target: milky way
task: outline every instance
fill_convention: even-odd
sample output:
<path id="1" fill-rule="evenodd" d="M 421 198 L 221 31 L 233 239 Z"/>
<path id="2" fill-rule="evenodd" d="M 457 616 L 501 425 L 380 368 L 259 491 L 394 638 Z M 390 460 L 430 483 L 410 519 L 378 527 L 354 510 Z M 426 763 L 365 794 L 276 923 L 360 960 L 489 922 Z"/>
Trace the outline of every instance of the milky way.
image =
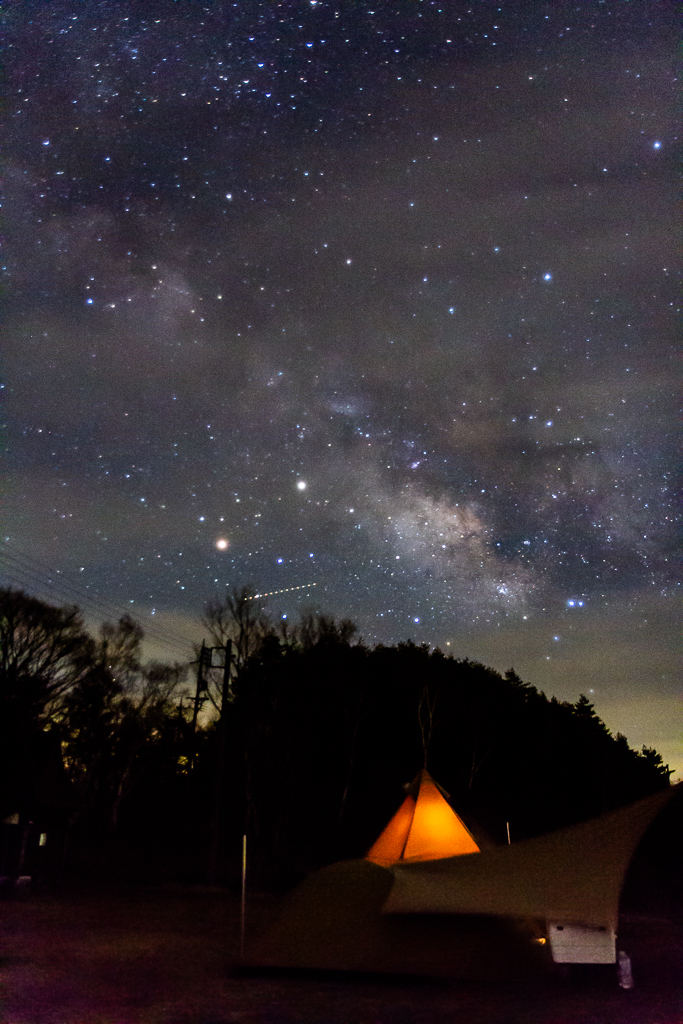
<path id="1" fill-rule="evenodd" d="M 677 309 L 675 4 L 336 2 L 25 3 L 7 13 L 6 258 L 4 376 L 6 435 L 4 581 L 57 601 L 78 600 L 91 615 L 135 612 L 166 658 L 186 655 L 205 599 L 234 585 L 279 592 L 268 606 L 277 617 L 311 606 L 355 620 L 368 643 L 416 640 L 518 672 L 566 700 L 588 691 L 608 723 L 680 767 L 671 602 L 675 568 L 676 377 L 673 368 Z"/>

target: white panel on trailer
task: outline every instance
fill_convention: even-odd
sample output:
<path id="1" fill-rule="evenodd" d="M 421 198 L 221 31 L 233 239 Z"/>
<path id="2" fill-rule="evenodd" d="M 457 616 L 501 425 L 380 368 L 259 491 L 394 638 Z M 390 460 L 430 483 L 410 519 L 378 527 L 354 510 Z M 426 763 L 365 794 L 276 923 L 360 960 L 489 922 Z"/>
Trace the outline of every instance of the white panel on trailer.
<path id="1" fill-rule="evenodd" d="M 596 964 L 616 962 L 616 934 L 612 928 L 604 926 L 590 926 L 571 924 L 565 924 L 561 922 L 547 922 L 547 932 L 553 958 L 556 963 L 591 963 Z"/>

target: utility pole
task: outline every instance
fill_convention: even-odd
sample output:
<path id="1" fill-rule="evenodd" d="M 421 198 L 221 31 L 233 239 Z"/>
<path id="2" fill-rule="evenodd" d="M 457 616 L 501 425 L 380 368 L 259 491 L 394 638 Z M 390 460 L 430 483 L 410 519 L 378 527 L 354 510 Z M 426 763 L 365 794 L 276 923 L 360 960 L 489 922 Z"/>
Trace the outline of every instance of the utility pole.
<path id="1" fill-rule="evenodd" d="M 195 735 L 199 708 L 205 701 L 207 697 L 201 695 L 207 691 L 207 684 L 204 675 L 204 667 L 211 667 L 212 648 L 207 648 L 203 639 L 197 666 L 197 671 L 196 690 L 194 700 L 192 723 L 192 734 Z"/>
<path id="2" fill-rule="evenodd" d="M 211 668 L 212 648 L 207 648 L 203 639 L 197 666 L 197 675 L 195 696 L 193 700 L 193 711 L 191 729 L 191 737 L 190 770 L 194 767 L 196 752 L 195 742 L 198 713 L 201 706 L 208 698 L 208 688 L 204 672 L 205 668 Z"/>
<path id="3" fill-rule="evenodd" d="M 224 650 L 225 656 L 219 713 L 217 725 L 217 753 L 212 816 L 210 826 L 207 879 L 209 884 L 216 884 L 219 847 L 221 812 L 223 799 L 224 772 L 225 756 L 226 703 L 230 696 L 231 689 L 232 642 L 228 639 Z"/>

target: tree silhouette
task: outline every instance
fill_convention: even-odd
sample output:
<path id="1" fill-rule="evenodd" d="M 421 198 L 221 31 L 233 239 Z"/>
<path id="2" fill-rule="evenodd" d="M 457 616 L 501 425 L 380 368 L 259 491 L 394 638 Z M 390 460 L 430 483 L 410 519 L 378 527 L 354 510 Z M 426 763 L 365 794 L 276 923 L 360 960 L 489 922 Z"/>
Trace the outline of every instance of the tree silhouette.
<path id="1" fill-rule="evenodd" d="M 128 616 L 90 636 L 75 608 L 55 608 L 19 591 L 0 590 L 0 813 L 20 812 L 25 820 L 74 820 L 73 856 L 88 864 L 135 862 L 137 871 L 184 870 L 192 877 L 221 877 L 247 828 L 254 874 L 269 883 L 289 881 L 328 861 L 363 855 L 404 798 L 403 788 L 425 762 L 474 833 L 479 825 L 495 840 L 505 842 L 508 821 L 513 840 L 535 835 L 618 806 L 668 785 L 669 771 L 653 748 L 632 749 L 623 735 L 612 735 L 583 693 L 574 703 L 549 698 L 510 669 L 503 675 L 483 665 L 410 643 L 370 648 L 360 641 L 352 621 L 309 611 L 297 623 L 276 629 L 251 589 L 244 588 L 207 604 L 204 620 L 211 646 L 225 648 L 229 641 L 235 653 L 233 679 L 224 696 L 224 667 L 205 670 L 216 713 L 203 717 L 193 738 L 182 666 L 142 663 L 142 629 Z"/>
<path id="2" fill-rule="evenodd" d="M 40 722 L 54 713 L 62 696 L 87 671 L 92 658 L 92 642 L 85 630 L 83 621 L 76 607 L 56 608 L 17 590 L 3 588 L 0 592 L 0 707 L 3 718 L 16 722 L 23 721 Z"/>
<path id="3" fill-rule="evenodd" d="M 110 834 L 116 830 L 122 802 L 135 784 L 166 719 L 173 716 L 175 707 L 172 700 L 178 693 L 186 671 L 179 666 L 153 664 L 142 666 L 141 659 L 142 628 L 125 615 L 117 624 L 103 623 L 93 650 L 93 663 L 90 670 L 81 677 L 64 698 L 61 713 L 61 732 L 63 754 L 69 777 L 78 792 L 81 806 L 90 810 L 96 807 Z"/>
<path id="4" fill-rule="evenodd" d="M 61 767 L 59 746 L 46 732 L 55 721 L 66 693 L 87 673 L 92 655 L 92 644 L 77 609 L 72 607 L 56 608 L 18 590 L 0 589 L 0 817 L 22 810 L 27 812 L 35 805 L 39 790 L 46 788 L 48 777 L 60 775 Z"/>

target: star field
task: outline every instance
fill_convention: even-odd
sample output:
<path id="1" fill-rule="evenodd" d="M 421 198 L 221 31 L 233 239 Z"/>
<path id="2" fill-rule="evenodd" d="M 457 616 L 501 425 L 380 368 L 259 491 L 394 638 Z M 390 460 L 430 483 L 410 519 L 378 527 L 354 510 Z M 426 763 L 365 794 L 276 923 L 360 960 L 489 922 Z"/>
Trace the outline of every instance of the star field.
<path id="1" fill-rule="evenodd" d="M 170 658 L 198 636 L 196 621 L 206 598 L 236 584 L 272 594 L 270 611 L 291 616 L 307 604 L 355 620 L 368 643 L 416 640 L 518 672 L 564 699 L 589 689 L 607 723 L 679 764 L 671 593 L 676 580 L 675 347 L 680 288 L 674 208 L 678 151 L 674 4 L 353 2 L 121 3 L 27 1 L 6 14 L 5 478 L 4 580 L 62 601 L 92 599 L 91 612 L 130 608 Z"/>

